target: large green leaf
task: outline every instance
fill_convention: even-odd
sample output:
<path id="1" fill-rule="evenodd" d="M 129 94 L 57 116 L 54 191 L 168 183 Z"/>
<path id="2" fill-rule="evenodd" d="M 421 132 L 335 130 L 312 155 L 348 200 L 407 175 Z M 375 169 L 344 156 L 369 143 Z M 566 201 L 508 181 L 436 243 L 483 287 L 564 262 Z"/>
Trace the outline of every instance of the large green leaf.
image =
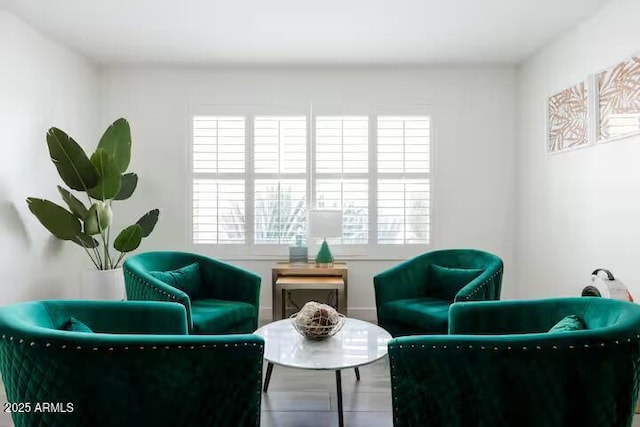
<path id="1" fill-rule="evenodd" d="M 98 148 L 91 158 L 91 162 L 99 173 L 99 180 L 96 186 L 89 190 L 89 194 L 92 198 L 100 200 L 106 200 L 114 198 L 120 191 L 122 176 L 117 168 L 113 158 L 107 151 L 101 148 Z"/>
<path id="2" fill-rule="evenodd" d="M 159 214 L 159 209 L 155 209 L 148 212 L 136 222 L 141 228 L 142 233 L 142 237 L 148 237 L 153 230 L 158 220 Z"/>
<path id="3" fill-rule="evenodd" d="M 72 241 L 82 247 L 87 248 L 95 248 L 99 246 L 99 242 L 97 240 L 90 236 L 84 233 L 78 233 L 80 234 L 76 235 Z"/>
<path id="4" fill-rule="evenodd" d="M 60 176 L 67 185 L 74 190 L 87 191 L 97 185 L 99 178 L 98 173 L 82 148 L 70 137 L 63 131 L 54 127 L 47 132 L 47 143 L 51 159 L 56 167 Z"/>
<path id="5" fill-rule="evenodd" d="M 112 212 L 111 208 L 108 204 L 98 201 L 91 206 L 84 220 L 84 232 L 88 235 L 94 235 L 99 234 L 110 226 L 112 219 Z"/>
<path id="6" fill-rule="evenodd" d="M 114 158 L 116 166 L 120 173 L 124 173 L 126 170 L 130 162 L 131 150 L 131 134 L 129 124 L 125 118 L 120 118 L 107 128 L 100 141 L 97 147 L 105 150 Z"/>
<path id="7" fill-rule="evenodd" d="M 138 176 L 134 173 L 129 173 L 122 175 L 122 179 L 121 186 L 119 193 L 115 196 L 114 200 L 124 200 L 129 198 L 133 193 L 137 186 L 138 180 Z"/>
<path id="8" fill-rule="evenodd" d="M 45 228 L 51 232 L 56 237 L 63 240 L 71 240 L 81 232 L 81 223 L 73 214 L 62 207 L 48 200 L 33 198 L 27 198 L 27 203 L 30 211 L 35 215 Z"/>
<path id="9" fill-rule="evenodd" d="M 88 211 L 84 204 L 67 190 L 59 185 L 58 189 L 63 199 L 70 209 L 71 211 L 77 218 L 82 219 L 87 215 Z"/>
<path id="10" fill-rule="evenodd" d="M 121 231 L 114 241 L 113 245 L 115 249 L 121 252 L 130 252 L 138 248 L 141 242 L 142 238 L 142 230 L 139 224 L 135 224 L 128 227 Z"/>

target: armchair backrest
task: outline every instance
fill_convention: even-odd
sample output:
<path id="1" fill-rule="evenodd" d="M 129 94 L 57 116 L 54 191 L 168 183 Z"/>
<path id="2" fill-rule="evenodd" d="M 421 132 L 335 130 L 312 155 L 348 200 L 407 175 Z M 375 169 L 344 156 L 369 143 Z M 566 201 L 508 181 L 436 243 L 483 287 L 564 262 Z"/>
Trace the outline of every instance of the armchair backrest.
<path id="1" fill-rule="evenodd" d="M 259 423 L 261 392 L 261 372 L 264 340 L 254 335 L 193 336 L 187 334 L 184 306 L 172 303 L 151 302 L 78 301 L 37 301 L 0 308 L 0 370 L 9 402 L 30 402 L 30 411 L 12 413 L 15 426 L 52 425 L 77 426 L 151 425 L 178 425 L 255 426 Z M 59 324 L 70 316 L 77 318 L 97 333 L 87 333 L 58 330 Z M 37 411 L 34 404 L 50 401 L 59 405 L 56 411 Z M 138 333 L 128 333 L 126 325 Z"/>
<path id="2" fill-rule="evenodd" d="M 503 261 L 497 256 L 488 252 L 472 249 L 449 249 L 428 252 L 417 256 L 401 263 L 394 267 L 376 275 L 374 281 L 378 314 L 382 304 L 394 299 L 405 298 L 412 298 L 428 296 L 428 285 L 431 265 L 435 264 L 443 267 L 473 269 L 480 269 L 484 271 L 470 283 L 459 291 L 455 297 L 455 301 L 482 300 L 496 300 L 500 298 L 503 269 Z"/>
<path id="3" fill-rule="evenodd" d="M 455 297 L 455 301 L 488 300 L 496 300 L 500 299 L 503 270 L 504 268 L 502 260 L 497 256 L 488 252 L 472 249 L 449 249 L 445 250 L 434 251 L 421 255 L 422 258 L 421 263 L 428 264 L 436 264 L 445 267 L 467 269 L 478 269 L 483 270 L 481 274 L 465 287 L 461 288 Z"/>
<path id="4" fill-rule="evenodd" d="M 391 364 L 394 422 L 396 426 L 415 425 L 450 426 L 480 425 L 511 426 L 625 426 L 631 423 L 638 393 L 640 374 L 640 306 L 626 302 L 596 298 L 559 298 L 533 301 L 497 301 L 457 303 L 450 308 L 450 335 L 405 337 L 390 340 L 389 353 Z M 588 329 L 568 332 L 546 333 L 557 322 L 571 313 L 583 317 Z"/>

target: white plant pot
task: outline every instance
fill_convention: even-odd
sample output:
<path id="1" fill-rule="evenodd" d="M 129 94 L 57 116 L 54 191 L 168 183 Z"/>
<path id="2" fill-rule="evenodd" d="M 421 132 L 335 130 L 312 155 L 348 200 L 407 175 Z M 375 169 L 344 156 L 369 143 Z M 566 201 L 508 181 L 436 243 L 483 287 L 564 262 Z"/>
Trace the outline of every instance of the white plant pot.
<path id="1" fill-rule="evenodd" d="M 121 300 L 126 299 L 126 295 L 124 281 L 124 277 L 122 267 L 116 269 L 106 270 L 88 269 L 83 272 L 82 279 L 81 297 L 84 299 L 95 300 Z"/>

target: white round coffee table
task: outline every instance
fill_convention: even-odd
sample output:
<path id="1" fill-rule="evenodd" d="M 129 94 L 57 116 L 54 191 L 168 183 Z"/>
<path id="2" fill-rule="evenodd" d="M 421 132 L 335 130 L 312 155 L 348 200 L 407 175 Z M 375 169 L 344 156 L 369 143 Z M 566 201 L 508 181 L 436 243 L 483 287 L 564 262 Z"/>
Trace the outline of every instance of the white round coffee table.
<path id="1" fill-rule="evenodd" d="M 305 338 L 296 331 L 289 319 L 280 320 L 266 325 L 253 332 L 265 339 L 264 359 L 268 362 L 263 391 L 267 392 L 274 364 L 292 368 L 318 370 L 335 370 L 338 401 L 338 409 L 339 425 L 343 427 L 343 418 L 341 376 L 341 370 L 354 368 L 356 372 L 356 379 L 360 379 L 358 367 L 375 362 L 387 354 L 387 343 L 391 338 L 389 333 L 375 324 L 351 318 L 347 318 L 343 328 L 334 336 L 324 340 L 313 340 Z"/>

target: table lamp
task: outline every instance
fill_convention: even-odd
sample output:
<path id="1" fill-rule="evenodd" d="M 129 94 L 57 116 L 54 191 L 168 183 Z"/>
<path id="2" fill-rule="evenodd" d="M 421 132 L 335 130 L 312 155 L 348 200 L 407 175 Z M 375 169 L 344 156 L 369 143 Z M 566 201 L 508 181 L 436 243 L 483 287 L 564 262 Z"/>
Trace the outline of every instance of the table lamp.
<path id="1" fill-rule="evenodd" d="M 316 209 L 309 211 L 310 234 L 312 238 L 322 237 L 323 241 L 315 260 L 317 265 L 324 266 L 328 266 L 332 264 L 334 259 L 326 240 L 327 237 L 342 237 L 342 210 Z"/>

